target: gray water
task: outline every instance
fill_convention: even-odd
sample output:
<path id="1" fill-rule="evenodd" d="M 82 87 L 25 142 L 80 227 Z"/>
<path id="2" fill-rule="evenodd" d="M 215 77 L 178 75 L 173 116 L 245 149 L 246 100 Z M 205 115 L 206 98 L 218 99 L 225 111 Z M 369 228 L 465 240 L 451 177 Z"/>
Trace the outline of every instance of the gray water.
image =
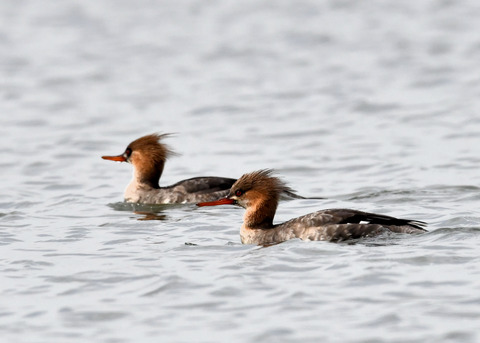
<path id="1" fill-rule="evenodd" d="M 459 342 L 480 342 L 480 173 L 480 7 L 477 1 L 213 1 L 60 1 L 8 0 L 0 2 L 0 138 L 1 154 L 0 241 L 0 336 L 2 342 Z M 280 203 L 276 223 L 323 208 L 346 207 L 426 221 L 430 232 L 421 236 L 391 235 L 349 244 L 291 241 L 265 248 L 240 244 L 239 233 L 243 210 L 235 207 L 138 206 L 122 203 L 123 190 L 131 178 L 131 166 L 100 160 L 101 155 L 122 153 L 129 141 L 151 132 L 175 132 L 168 142 L 180 155 L 168 161 L 161 183 L 167 185 L 192 176 L 211 175 L 235 177 L 260 168 L 272 168 L 303 196 L 324 196 L 324 200 L 296 200 Z"/>

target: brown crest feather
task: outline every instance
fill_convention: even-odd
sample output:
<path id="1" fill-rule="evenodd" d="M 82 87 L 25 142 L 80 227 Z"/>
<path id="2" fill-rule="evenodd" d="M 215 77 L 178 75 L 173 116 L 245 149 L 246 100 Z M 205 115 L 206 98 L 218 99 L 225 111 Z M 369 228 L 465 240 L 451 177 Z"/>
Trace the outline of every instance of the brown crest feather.
<path id="1" fill-rule="evenodd" d="M 176 153 L 167 145 L 161 141 L 172 134 L 161 134 L 155 133 L 138 138 L 129 144 L 127 148 L 131 150 L 131 163 L 138 169 L 140 182 L 147 184 L 155 188 L 160 188 L 158 183 L 163 171 L 165 163 L 168 157 L 176 155 Z"/>

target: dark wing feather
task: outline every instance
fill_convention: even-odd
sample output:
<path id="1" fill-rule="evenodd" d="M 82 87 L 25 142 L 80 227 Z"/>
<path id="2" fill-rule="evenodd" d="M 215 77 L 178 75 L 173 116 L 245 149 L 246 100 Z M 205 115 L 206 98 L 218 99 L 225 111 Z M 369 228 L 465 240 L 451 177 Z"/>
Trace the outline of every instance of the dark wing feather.
<path id="1" fill-rule="evenodd" d="M 235 183 L 236 179 L 220 177 L 195 177 L 178 182 L 173 185 L 163 188 L 167 189 L 171 189 L 173 191 L 177 190 L 186 193 L 190 193 L 203 194 L 221 191 L 224 190 L 226 191 L 230 189 L 233 184 Z"/>
<path id="2" fill-rule="evenodd" d="M 350 213 L 343 213 L 344 219 L 338 224 L 350 223 L 354 223 L 367 222 L 371 224 L 377 224 L 387 226 L 403 226 L 407 225 L 420 230 L 427 231 L 422 227 L 426 226 L 426 223 L 421 221 L 406 219 L 397 218 L 385 215 L 359 211 L 351 210 L 346 210 Z M 345 211 L 344 209 L 339 211 Z"/>
<path id="3" fill-rule="evenodd" d="M 318 227 L 327 225 L 342 224 L 358 224 L 359 231 L 363 225 L 376 224 L 392 229 L 395 232 L 397 227 L 409 227 L 427 232 L 423 227 L 427 224 L 420 221 L 405 219 L 401 219 L 389 216 L 371 213 L 348 209 L 327 209 L 308 214 L 298 218 L 293 219 L 288 222 L 294 225 L 298 223 L 299 224 L 306 227 Z"/>

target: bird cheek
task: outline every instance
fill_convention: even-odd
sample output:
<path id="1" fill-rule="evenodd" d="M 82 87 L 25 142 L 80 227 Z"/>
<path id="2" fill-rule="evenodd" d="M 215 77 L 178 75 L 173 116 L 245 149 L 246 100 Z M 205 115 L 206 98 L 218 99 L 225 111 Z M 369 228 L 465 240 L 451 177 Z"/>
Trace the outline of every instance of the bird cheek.
<path id="1" fill-rule="evenodd" d="M 128 156 L 127 162 L 128 162 L 135 165 L 140 166 L 145 164 L 145 161 L 142 155 L 136 154 L 135 150 L 134 153 L 133 151 L 129 157 Z"/>
<path id="2" fill-rule="evenodd" d="M 248 204 L 246 200 L 245 202 L 245 199 L 241 199 L 237 198 L 235 199 L 238 205 L 244 208 L 247 208 Z"/>

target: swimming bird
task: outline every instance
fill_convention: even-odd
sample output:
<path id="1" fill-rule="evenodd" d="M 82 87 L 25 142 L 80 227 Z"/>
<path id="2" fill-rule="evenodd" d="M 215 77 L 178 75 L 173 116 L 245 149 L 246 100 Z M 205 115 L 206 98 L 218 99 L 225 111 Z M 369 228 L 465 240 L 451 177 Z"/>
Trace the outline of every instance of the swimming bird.
<path id="1" fill-rule="evenodd" d="M 180 181 L 172 185 L 164 187 L 160 187 L 159 183 L 167 158 L 175 154 L 169 146 L 161 141 L 171 134 L 150 134 L 137 139 L 130 143 L 125 150 L 123 154 L 116 156 L 102 156 L 103 159 L 120 162 L 127 162 L 132 164 L 134 169 L 133 173 L 133 177 L 126 189 L 124 195 L 125 201 L 134 203 L 153 204 L 186 203 L 195 203 L 201 201 L 209 201 L 218 199 L 225 196 L 230 188 L 237 179 L 222 177 L 196 177 Z"/>
<path id="2" fill-rule="evenodd" d="M 102 156 L 103 159 L 120 162 L 127 162 L 132 164 L 134 169 L 133 174 L 133 178 L 126 188 L 124 194 L 125 201 L 134 203 L 151 204 L 195 203 L 205 201 L 217 200 L 227 195 L 230 188 L 235 183 L 236 179 L 232 178 L 210 176 L 202 177 L 196 177 L 180 181 L 172 185 L 164 187 L 160 187 L 159 182 L 162 175 L 167 158 L 175 154 L 169 146 L 162 142 L 166 138 L 171 134 L 150 134 L 137 139 L 130 143 L 122 154 L 115 156 Z M 282 192 L 282 198 L 288 199 L 295 198 L 304 198 L 292 192 Z"/>
<path id="3" fill-rule="evenodd" d="M 243 224 L 240 231 L 241 242 L 245 244 L 270 245 L 296 238 L 313 241 L 322 240 L 335 242 L 366 237 L 373 237 L 388 231 L 398 233 L 416 234 L 427 232 L 423 227 L 427 224 L 420 221 L 396 218 L 384 215 L 365 212 L 349 209 L 330 209 L 322 210 L 299 217 L 280 224 L 272 224 L 276 211 L 280 193 L 285 191 L 294 192 L 282 180 L 272 175 L 272 170 L 265 169 L 242 175 L 233 185 L 225 198 L 215 201 L 198 203 L 197 206 L 212 206 L 226 204 L 236 204 L 246 209 Z"/>

